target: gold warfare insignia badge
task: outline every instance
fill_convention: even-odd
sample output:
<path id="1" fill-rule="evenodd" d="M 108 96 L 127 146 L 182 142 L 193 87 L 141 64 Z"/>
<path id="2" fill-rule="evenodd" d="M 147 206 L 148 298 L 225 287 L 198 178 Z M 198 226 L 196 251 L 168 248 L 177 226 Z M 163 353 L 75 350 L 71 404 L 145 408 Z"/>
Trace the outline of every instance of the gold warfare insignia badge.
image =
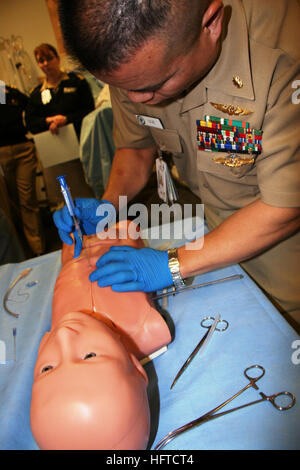
<path id="1" fill-rule="evenodd" d="M 217 163 L 221 164 L 225 166 L 233 168 L 236 167 L 240 167 L 249 164 L 254 163 L 255 159 L 251 156 L 247 157 L 242 157 L 235 154 L 228 154 L 230 155 L 220 156 L 214 157 L 213 160 Z"/>
<path id="2" fill-rule="evenodd" d="M 242 108 L 242 107 L 229 104 L 229 105 L 210 102 L 211 105 L 216 109 L 225 113 L 229 115 L 239 115 L 239 116 L 252 114 L 254 112 L 253 111 Z"/>

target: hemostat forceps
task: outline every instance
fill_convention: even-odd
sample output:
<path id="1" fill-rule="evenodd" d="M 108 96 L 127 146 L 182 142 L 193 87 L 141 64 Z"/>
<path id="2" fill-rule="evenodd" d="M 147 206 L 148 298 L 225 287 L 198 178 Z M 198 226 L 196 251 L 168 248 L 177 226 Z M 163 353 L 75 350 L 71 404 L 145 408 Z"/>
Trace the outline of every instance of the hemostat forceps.
<path id="1" fill-rule="evenodd" d="M 170 388 L 172 389 L 176 382 L 188 366 L 192 360 L 201 348 L 202 353 L 209 342 L 214 331 L 225 331 L 228 327 L 228 321 L 221 319 L 219 313 L 215 318 L 210 316 L 206 317 L 202 320 L 201 325 L 203 328 L 207 328 L 209 330 L 205 334 L 201 339 L 193 351 L 183 365 L 177 374 Z M 218 323 L 223 324 L 223 327 L 217 327 Z M 214 321 L 209 324 L 210 321 Z"/>
<path id="2" fill-rule="evenodd" d="M 293 407 L 296 401 L 295 397 L 292 393 L 284 391 L 268 396 L 261 392 L 260 393 L 261 399 L 256 400 L 220 413 L 215 413 L 219 410 L 232 401 L 232 400 L 240 395 L 249 388 L 253 387 L 258 391 L 257 381 L 262 378 L 265 373 L 265 369 L 259 365 L 253 365 L 245 369 L 244 373 L 245 377 L 249 380 L 248 384 L 235 394 L 224 402 L 200 417 L 180 427 L 169 433 L 158 442 L 153 450 L 159 450 L 176 437 L 186 431 L 203 423 L 240 409 L 268 400 L 278 411 L 287 410 Z M 278 397 L 282 397 L 286 395 L 289 399 L 288 405 L 282 407 L 278 401 Z M 260 369 L 260 374 L 255 377 L 248 373 L 251 369 L 253 374 L 253 369 Z"/>

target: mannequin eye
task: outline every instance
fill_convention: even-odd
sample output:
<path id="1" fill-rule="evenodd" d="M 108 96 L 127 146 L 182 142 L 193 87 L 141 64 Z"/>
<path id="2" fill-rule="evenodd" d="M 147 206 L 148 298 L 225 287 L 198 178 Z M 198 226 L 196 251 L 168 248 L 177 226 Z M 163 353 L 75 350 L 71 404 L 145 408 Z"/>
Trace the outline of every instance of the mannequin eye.
<path id="1" fill-rule="evenodd" d="M 89 359 L 93 357 L 96 357 L 96 353 L 92 352 L 91 352 L 87 354 L 86 354 L 83 359 L 85 359 L 83 360 Z"/>
<path id="2" fill-rule="evenodd" d="M 54 368 L 52 367 L 54 366 L 48 365 L 44 367 L 43 367 L 41 371 L 41 373 L 44 373 Z"/>

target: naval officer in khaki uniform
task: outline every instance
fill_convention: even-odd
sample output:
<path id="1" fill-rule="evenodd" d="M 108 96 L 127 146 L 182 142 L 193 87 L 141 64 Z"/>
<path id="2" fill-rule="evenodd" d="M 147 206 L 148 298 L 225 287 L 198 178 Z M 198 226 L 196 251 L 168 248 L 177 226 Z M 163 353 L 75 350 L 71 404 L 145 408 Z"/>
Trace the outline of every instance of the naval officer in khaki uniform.
<path id="1" fill-rule="evenodd" d="M 157 147 L 172 152 L 180 177 L 203 202 L 210 233 L 205 236 L 203 248 L 197 251 L 181 248 L 167 258 L 146 258 L 144 252 L 130 256 L 123 252 L 123 268 L 119 253 L 101 261 L 92 278 L 101 286 L 110 285 L 116 289 L 131 290 L 140 280 L 142 271 L 147 271 L 148 278 L 139 284 L 141 290 L 153 290 L 158 287 L 155 278 L 161 277 L 161 287 L 169 282 L 168 267 L 175 285 L 180 285 L 183 278 L 239 262 L 269 295 L 294 326 L 300 323 L 300 232 L 300 208 L 299 101 L 296 88 L 299 83 L 299 3 L 295 0 L 225 0 L 172 0 L 147 2 L 139 1 L 111 2 L 103 0 L 93 6 L 89 0 L 72 2 L 72 6 L 61 0 L 61 23 L 68 47 L 95 76 L 111 85 L 111 97 L 114 114 L 114 140 L 117 149 L 109 182 L 103 197 L 117 207 L 119 195 L 135 196 L 146 183 L 152 169 Z M 56 218 L 57 227 L 66 229 L 66 217 L 62 211 Z M 147 270 L 150 264 L 154 270 L 150 275 Z"/>

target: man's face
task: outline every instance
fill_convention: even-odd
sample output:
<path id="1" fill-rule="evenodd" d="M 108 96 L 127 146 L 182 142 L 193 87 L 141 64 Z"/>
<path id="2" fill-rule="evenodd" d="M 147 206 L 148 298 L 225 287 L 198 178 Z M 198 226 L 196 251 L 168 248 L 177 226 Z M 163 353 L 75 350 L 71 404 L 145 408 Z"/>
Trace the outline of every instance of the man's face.
<path id="1" fill-rule="evenodd" d="M 177 54 L 172 51 L 172 57 L 167 53 L 166 48 L 162 42 L 154 39 L 146 43 L 135 55 L 129 62 L 121 65 L 119 69 L 110 73 L 94 73 L 98 78 L 109 84 L 126 90 L 131 101 L 147 104 L 157 104 L 171 98 L 176 98 L 206 75 L 217 59 L 219 47 L 218 44 L 206 43 L 205 36 L 202 32 L 197 41 L 185 52 L 179 50 Z"/>

